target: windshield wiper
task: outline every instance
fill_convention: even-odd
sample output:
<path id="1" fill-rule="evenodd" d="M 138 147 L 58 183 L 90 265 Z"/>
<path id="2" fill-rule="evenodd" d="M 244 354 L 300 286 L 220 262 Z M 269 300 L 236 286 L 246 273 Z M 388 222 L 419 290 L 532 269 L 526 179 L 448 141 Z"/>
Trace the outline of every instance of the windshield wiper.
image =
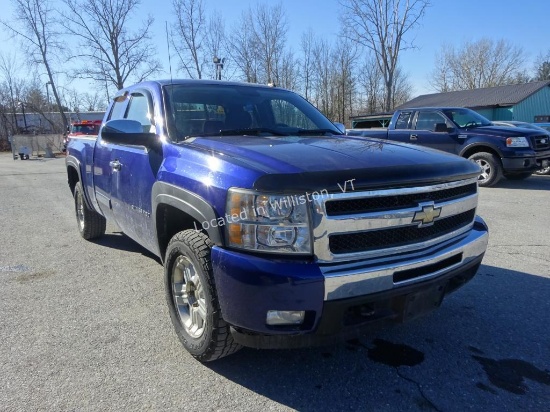
<path id="1" fill-rule="evenodd" d="M 218 132 L 211 133 L 206 135 L 210 136 L 211 135 L 227 136 L 236 135 L 253 135 L 257 136 L 263 134 L 268 134 L 276 136 L 288 136 L 288 134 L 273 129 L 267 128 L 243 128 L 241 129 L 235 129 L 221 130 Z"/>
<path id="2" fill-rule="evenodd" d="M 327 134 L 336 135 L 342 135 L 342 133 L 334 131 L 335 130 L 329 129 L 302 129 L 295 132 L 296 135 L 323 135 L 329 133 Z"/>

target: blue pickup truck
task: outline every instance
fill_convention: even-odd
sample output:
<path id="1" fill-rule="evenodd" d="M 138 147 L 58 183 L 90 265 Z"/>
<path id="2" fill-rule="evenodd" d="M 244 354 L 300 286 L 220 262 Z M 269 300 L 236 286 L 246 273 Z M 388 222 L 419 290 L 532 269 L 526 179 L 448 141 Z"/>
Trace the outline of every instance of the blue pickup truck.
<path id="1" fill-rule="evenodd" d="M 73 194 L 79 233 L 85 239 L 94 239 L 106 233 L 106 219 L 116 223 L 125 234 L 159 257 L 164 266 L 165 291 L 172 323 L 182 344 L 199 361 L 210 361 L 231 354 L 242 346 L 261 348 L 302 347 L 352 337 L 380 323 L 406 321 L 438 307 L 445 296 L 470 280 L 476 273 L 488 244 L 488 228 L 477 212 L 479 166 L 456 156 L 411 145 L 343 136 L 339 129 L 301 96 L 281 88 L 228 82 L 176 80 L 143 82 L 119 91 L 108 107 L 98 136 L 77 136 L 69 141 L 66 162 L 69 187 Z"/>
<path id="2" fill-rule="evenodd" d="M 416 144 L 455 154 L 476 162 L 482 169 L 479 179 L 479 186 L 494 186 L 503 177 L 512 180 L 526 179 L 536 171 L 550 167 L 550 139 L 547 133 L 524 128 L 495 126 L 484 117 L 472 110 L 465 108 L 437 107 L 426 107 L 396 110 L 387 129 L 351 129 L 346 133 L 351 136 L 366 136 Z"/>

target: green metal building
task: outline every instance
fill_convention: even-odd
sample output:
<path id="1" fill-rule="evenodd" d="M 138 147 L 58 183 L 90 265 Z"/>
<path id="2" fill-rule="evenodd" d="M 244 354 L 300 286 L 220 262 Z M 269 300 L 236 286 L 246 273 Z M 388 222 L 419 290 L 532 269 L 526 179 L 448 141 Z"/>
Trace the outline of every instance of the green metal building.
<path id="1" fill-rule="evenodd" d="M 474 110 L 491 120 L 513 120 L 529 122 L 535 122 L 537 116 L 550 116 L 550 81 L 539 81 L 529 83 L 486 88 L 431 94 L 419 96 L 399 107 L 438 107 L 442 106 L 453 107 L 466 107 Z"/>

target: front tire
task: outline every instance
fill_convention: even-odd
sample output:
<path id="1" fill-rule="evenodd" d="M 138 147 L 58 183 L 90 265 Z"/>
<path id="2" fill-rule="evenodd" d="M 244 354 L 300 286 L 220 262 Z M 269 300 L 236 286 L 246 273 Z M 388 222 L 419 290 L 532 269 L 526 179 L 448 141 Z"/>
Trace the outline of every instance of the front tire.
<path id="1" fill-rule="evenodd" d="M 481 173 L 478 180 L 478 185 L 482 187 L 486 187 L 495 186 L 502 177 L 502 167 L 498 158 L 494 155 L 490 153 L 484 152 L 478 152 L 470 156 L 469 159 L 479 165 L 481 169 Z"/>
<path id="2" fill-rule="evenodd" d="M 168 244 L 165 261 L 165 291 L 171 319 L 178 337 L 185 348 L 193 357 L 202 362 L 213 361 L 236 352 L 242 347 L 234 342 L 229 330 L 229 325 L 223 320 L 213 278 L 212 267 L 210 258 L 212 243 L 208 237 L 202 233 L 195 230 L 186 230 L 176 234 Z"/>
<path id="3" fill-rule="evenodd" d="M 106 219 L 101 215 L 88 207 L 85 201 L 82 187 L 80 181 L 75 185 L 74 194 L 75 210 L 79 233 L 84 239 L 88 240 L 100 237 L 106 232 Z"/>

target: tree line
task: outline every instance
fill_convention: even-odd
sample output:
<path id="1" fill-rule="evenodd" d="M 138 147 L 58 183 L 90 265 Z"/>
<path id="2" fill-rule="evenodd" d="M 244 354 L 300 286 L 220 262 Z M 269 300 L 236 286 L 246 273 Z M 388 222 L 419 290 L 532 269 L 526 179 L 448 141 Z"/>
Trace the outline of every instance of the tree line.
<path id="1" fill-rule="evenodd" d="M 198 79 L 222 79 L 277 85 L 300 93 L 333 121 L 348 123 L 350 115 L 388 111 L 410 99 L 413 89 L 406 70 L 399 64 L 402 52 L 415 46 L 412 42 L 415 30 L 429 9 L 429 0 L 337 0 L 341 9 L 339 34 L 333 39 L 322 38 L 312 29 L 304 30 L 298 44 L 288 45 L 289 23 L 282 3 L 258 3 L 243 10 L 238 21 L 228 23 L 216 10 L 207 10 L 204 0 L 172 0 L 172 21 L 166 22 L 166 40 L 152 38 L 153 16 L 140 20 L 140 0 L 10 0 L 15 9 L 12 18 L 0 20 L 1 26 L 19 42 L 24 56 L 0 55 L 0 134 L 4 136 L 16 132 L 14 113 L 24 109 L 38 113 L 53 111 L 63 114 L 68 111 L 104 110 L 112 93 L 128 84 L 158 76 L 164 70 L 156 54 L 157 48 L 169 47 L 171 76 Z M 524 68 L 526 57 L 520 48 L 505 40 L 481 39 L 457 45 L 442 45 L 436 56 L 436 64 L 429 76 L 433 90 L 442 92 L 550 79 L 550 52 L 540 55 L 533 72 Z M 77 90 L 69 86 L 71 79 L 87 79 L 96 86 L 90 90 Z M 68 125 L 51 123 L 51 129 L 58 132 Z M 68 37 L 77 47 L 66 47 Z"/>

